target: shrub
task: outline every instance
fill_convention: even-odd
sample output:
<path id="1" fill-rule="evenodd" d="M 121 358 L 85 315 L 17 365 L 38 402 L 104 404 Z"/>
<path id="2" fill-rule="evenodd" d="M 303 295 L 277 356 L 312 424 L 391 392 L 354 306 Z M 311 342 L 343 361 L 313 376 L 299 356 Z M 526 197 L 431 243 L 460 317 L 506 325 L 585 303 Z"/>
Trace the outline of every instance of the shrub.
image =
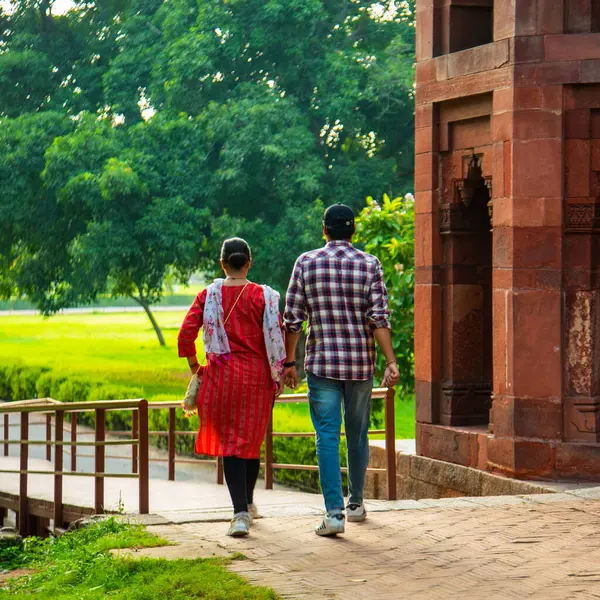
<path id="1" fill-rule="evenodd" d="M 37 382 L 44 372 L 45 373 L 50 369 L 43 367 L 23 367 L 14 373 L 11 382 L 11 394 L 12 400 L 23 400 L 38 398 L 37 386 Z"/>
<path id="2" fill-rule="evenodd" d="M 60 386 L 55 399 L 64 402 L 83 402 L 88 401 L 91 391 L 94 386 L 95 382 L 88 378 L 82 377 L 72 377 L 65 380 Z"/>
<path id="3" fill-rule="evenodd" d="M 57 399 L 61 385 L 69 378 L 63 375 L 59 375 L 47 369 L 45 372 L 41 374 L 36 383 L 37 395 L 38 398 L 50 397 L 51 398 Z"/>
<path id="4" fill-rule="evenodd" d="M 144 395 L 141 390 L 137 388 L 107 384 L 105 385 L 99 385 L 91 389 L 88 399 L 90 401 L 131 399 L 140 398 Z M 128 430 L 132 428 L 131 411 L 110 411 L 106 413 L 106 424 L 108 429 L 115 430 Z"/>

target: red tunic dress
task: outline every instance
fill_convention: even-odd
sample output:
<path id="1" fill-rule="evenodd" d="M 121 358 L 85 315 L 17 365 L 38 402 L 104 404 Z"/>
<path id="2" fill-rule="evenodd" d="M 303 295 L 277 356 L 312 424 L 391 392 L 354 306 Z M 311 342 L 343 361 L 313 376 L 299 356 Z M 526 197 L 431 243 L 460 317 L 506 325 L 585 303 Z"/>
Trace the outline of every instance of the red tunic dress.
<path id="1" fill-rule="evenodd" d="M 198 454 L 217 456 L 235 456 L 245 458 L 259 458 L 261 446 L 265 436 L 274 401 L 274 387 L 265 346 L 263 330 L 263 318 L 265 307 L 264 293 L 260 285 L 250 284 L 244 291 L 225 326 L 231 351 L 230 360 L 210 361 L 204 372 L 197 397 L 200 426 L 195 449 Z M 205 290 L 198 295 L 186 316 L 179 333 L 178 341 L 179 357 L 187 357 L 196 355 L 195 341 L 203 324 L 203 315 L 207 294 Z M 224 314 L 227 315 L 243 288 L 222 286 L 222 299 Z"/>

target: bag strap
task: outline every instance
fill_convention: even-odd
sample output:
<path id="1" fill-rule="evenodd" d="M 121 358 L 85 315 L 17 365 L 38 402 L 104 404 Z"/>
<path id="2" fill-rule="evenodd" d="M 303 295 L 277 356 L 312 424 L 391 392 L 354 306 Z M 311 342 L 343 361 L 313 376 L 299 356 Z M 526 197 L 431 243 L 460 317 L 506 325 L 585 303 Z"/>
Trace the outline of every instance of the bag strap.
<path id="1" fill-rule="evenodd" d="M 227 323 L 232 313 L 244 292 L 245 290 L 248 286 L 250 282 L 246 283 L 241 291 L 237 297 L 227 316 L 224 321 L 223 325 L 224 327 Z"/>

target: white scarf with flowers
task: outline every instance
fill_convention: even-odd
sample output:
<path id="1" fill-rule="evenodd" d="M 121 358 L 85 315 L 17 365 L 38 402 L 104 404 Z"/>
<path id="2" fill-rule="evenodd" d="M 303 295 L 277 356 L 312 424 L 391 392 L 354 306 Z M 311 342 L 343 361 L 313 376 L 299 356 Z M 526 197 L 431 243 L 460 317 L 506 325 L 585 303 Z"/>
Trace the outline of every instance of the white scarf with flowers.
<path id="1" fill-rule="evenodd" d="M 208 359 L 218 361 L 229 360 L 231 351 L 224 324 L 225 318 L 222 303 L 222 288 L 224 283 L 224 279 L 216 279 L 207 289 L 207 296 L 204 310 L 203 333 L 204 350 Z M 279 293 L 268 286 L 262 285 L 265 301 L 265 308 L 263 320 L 263 334 L 272 377 L 274 382 L 278 382 L 281 376 L 286 355 L 284 341 L 279 319 Z"/>

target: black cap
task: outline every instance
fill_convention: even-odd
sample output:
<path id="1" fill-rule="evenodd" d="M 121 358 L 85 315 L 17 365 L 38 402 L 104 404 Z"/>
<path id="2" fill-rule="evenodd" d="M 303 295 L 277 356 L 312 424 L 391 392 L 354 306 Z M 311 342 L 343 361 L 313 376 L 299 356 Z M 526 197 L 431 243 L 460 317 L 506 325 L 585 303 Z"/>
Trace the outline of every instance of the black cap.
<path id="1" fill-rule="evenodd" d="M 340 203 L 330 206 L 324 213 L 323 223 L 327 229 L 336 230 L 349 230 L 353 228 L 355 216 L 353 211 L 349 206 Z"/>

